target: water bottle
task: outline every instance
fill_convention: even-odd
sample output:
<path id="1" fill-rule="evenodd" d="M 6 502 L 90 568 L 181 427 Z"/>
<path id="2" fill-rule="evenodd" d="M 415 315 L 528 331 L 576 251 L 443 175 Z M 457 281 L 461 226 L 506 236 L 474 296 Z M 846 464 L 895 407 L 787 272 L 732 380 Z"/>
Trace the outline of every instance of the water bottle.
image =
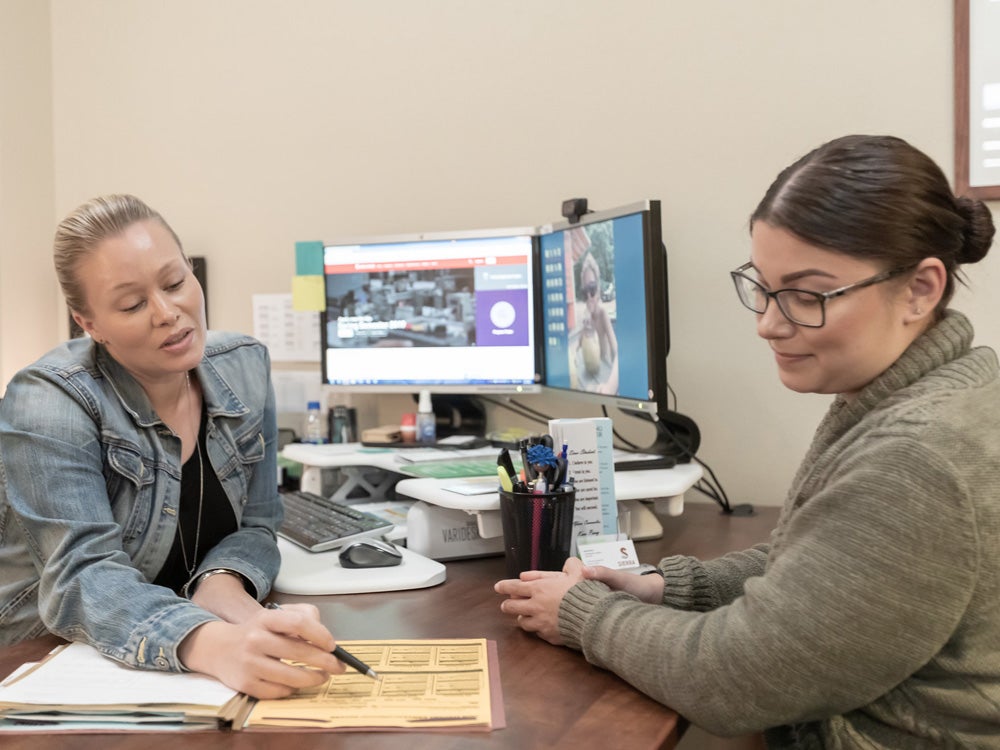
<path id="1" fill-rule="evenodd" d="M 428 391 L 424 390 L 419 393 L 418 411 L 416 417 L 416 437 L 418 442 L 433 444 L 436 440 L 436 417 L 432 407 L 431 395 Z"/>
<path id="2" fill-rule="evenodd" d="M 305 419 L 303 442 L 308 443 L 321 444 L 326 442 L 326 437 L 323 422 L 321 416 L 320 403 L 317 401 L 310 401 L 307 405 L 307 411 Z"/>

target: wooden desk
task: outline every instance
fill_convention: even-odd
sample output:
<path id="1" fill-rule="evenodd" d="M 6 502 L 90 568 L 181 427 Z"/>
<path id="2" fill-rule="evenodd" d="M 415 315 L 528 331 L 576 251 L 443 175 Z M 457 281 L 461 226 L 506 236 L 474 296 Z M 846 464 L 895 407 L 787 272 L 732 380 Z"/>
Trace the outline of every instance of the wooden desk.
<path id="1" fill-rule="evenodd" d="M 389 593 L 305 597 L 319 606 L 323 619 L 340 639 L 485 637 L 497 641 L 507 728 L 491 732 L 435 733 L 398 732 L 294 733 L 208 732 L 179 736 L 169 733 L 61 736 L 57 734 L 0 735 L 0 744 L 7 750 L 53 750 L 71 746 L 76 750 L 140 750 L 222 748 L 265 750 L 328 748 L 429 750 L 443 748 L 631 748 L 674 748 L 684 725 L 676 713 L 651 700 L 613 674 L 590 666 L 577 651 L 554 647 L 522 631 L 498 609 L 501 599 L 492 589 L 493 582 L 505 576 L 503 557 L 447 562 L 447 582 L 433 588 Z M 724 517 L 714 505 L 689 503 L 681 517 L 661 517 L 665 531 L 663 538 L 636 544 L 640 560 L 654 563 L 666 554 L 691 554 L 706 558 L 766 540 L 777 518 L 777 508 L 761 508 L 755 517 Z M 0 674 L 6 675 L 24 661 L 38 658 L 58 641 L 45 638 L 0 650 Z M 276 600 L 290 602 L 304 597 L 279 596 Z"/>

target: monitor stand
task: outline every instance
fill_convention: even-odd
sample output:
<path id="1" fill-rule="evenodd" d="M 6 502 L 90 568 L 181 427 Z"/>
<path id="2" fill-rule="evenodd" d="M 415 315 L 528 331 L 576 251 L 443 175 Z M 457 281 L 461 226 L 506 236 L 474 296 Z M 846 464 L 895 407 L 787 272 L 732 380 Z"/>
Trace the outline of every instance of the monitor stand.
<path id="1" fill-rule="evenodd" d="M 636 541 L 643 541 L 660 538 L 663 533 L 663 526 L 652 510 L 639 500 L 618 500 L 620 531 L 626 533 L 629 539 Z M 622 522 L 623 517 L 628 518 L 626 522 Z"/>

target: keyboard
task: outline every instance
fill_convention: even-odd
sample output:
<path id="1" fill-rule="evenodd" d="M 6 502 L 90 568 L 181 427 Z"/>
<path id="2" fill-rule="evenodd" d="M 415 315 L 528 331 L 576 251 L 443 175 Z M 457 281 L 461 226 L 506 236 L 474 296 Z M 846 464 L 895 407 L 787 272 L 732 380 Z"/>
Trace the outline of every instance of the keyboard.
<path id="1" fill-rule="evenodd" d="M 284 506 L 284 520 L 278 531 L 280 536 L 312 552 L 319 552 L 343 546 L 360 538 L 380 536 L 391 530 L 395 525 L 376 515 L 355 509 L 350 506 L 304 491 L 281 492 Z"/>

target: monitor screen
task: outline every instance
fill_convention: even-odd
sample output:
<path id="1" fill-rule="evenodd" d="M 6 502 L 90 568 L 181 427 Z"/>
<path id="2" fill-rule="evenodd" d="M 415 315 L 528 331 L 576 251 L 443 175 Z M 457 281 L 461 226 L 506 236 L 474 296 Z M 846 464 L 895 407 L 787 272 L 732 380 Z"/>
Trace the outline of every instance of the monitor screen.
<path id="1" fill-rule="evenodd" d="M 328 385 L 356 391 L 411 392 L 424 389 L 438 393 L 537 392 L 540 388 L 540 367 L 537 343 L 537 258 L 533 228 L 474 232 L 426 234 L 337 243 L 324 246 L 325 313 L 321 321 L 323 381 Z"/>
<path id="2" fill-rule="evenodd" d="M 666 258 L 661 239 L 660 201 L 648 201 L 616 209 L 583 215 L 577 223 L 565 222 L 539 232 L 541 267 L 544 386 L 605 399 L 627 411 L 648 412 L 652 418 L 667 411 L 666 359 L 669 349 L 669 337 Z"/>

